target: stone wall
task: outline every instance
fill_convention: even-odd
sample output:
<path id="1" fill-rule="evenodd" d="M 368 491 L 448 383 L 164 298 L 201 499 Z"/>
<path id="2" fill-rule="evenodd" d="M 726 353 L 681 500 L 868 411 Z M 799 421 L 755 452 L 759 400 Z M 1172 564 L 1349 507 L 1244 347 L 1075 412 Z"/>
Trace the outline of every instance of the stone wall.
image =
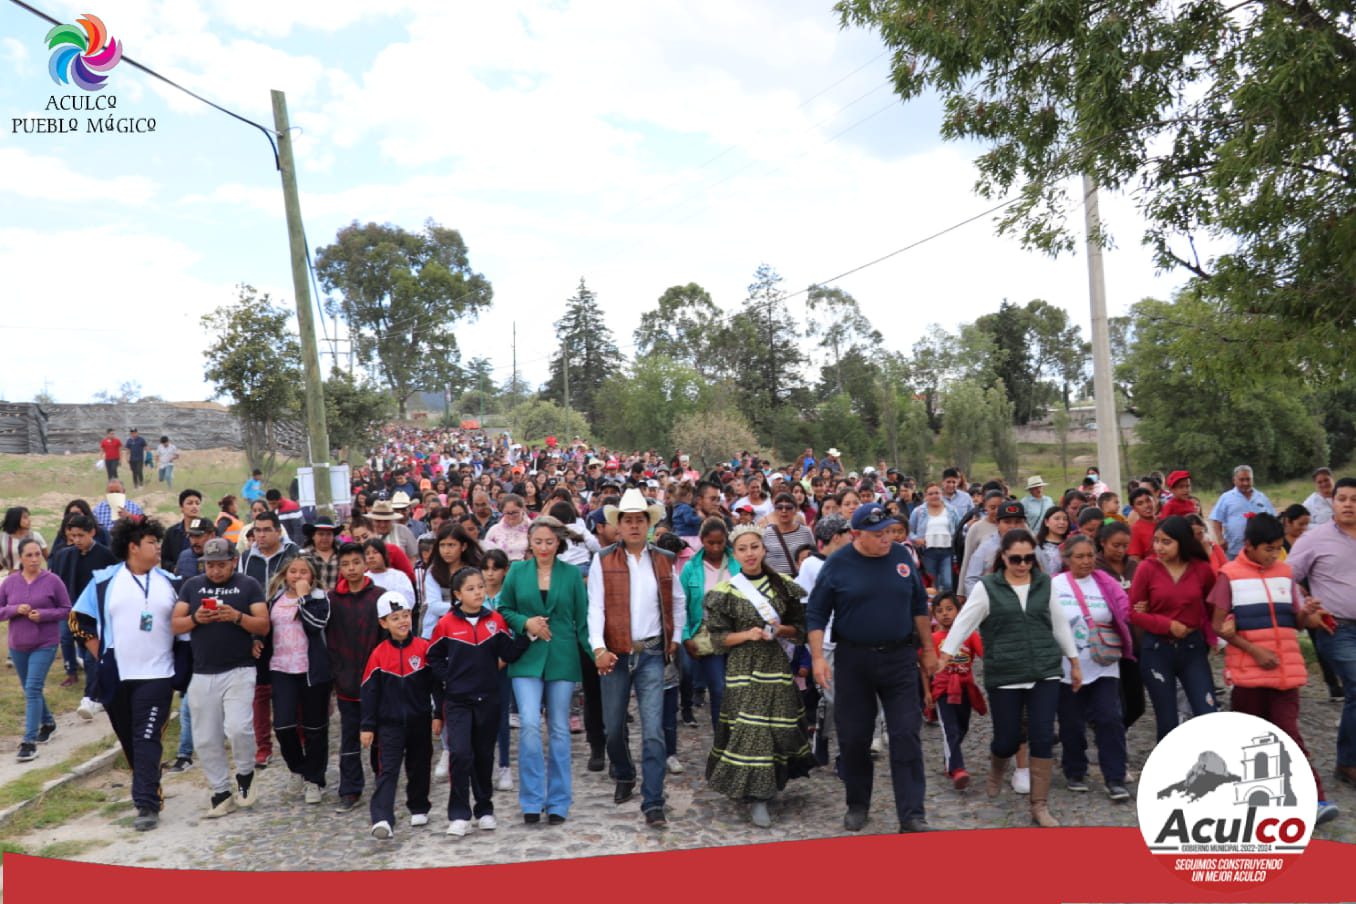
<path id="1" fill-rule="evenodd" d="M 7 404 L 0 401 L 0 452 L 55 454 L 97 452 L 107 429 L 113 428 L 117 436 L 124 441 L 133 426 L 153 447 L 161 435 L 167 435 L 177 447 L 187 450 L 218 448 L 243 449 L 241 422 L 225 407 L 209 403 L 171 403 L 161 402 L 58 404 L 39 407 L 32 404 Z M 286 422 L 278 426 L 279 441 L 285 450 L 298 453 L 305 448 L 305 434 L 300 425 Z"/>

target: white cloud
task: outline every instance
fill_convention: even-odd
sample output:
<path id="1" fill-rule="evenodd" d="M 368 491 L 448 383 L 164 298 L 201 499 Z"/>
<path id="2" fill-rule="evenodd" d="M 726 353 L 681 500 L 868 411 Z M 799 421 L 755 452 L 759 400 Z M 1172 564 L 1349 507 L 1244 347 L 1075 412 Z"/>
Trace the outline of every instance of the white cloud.
<path id="1" fill-rule="evenodd" d="M 130 206 L 144 206 L 153 199 L 158 190 L 157 182 L 145 176 L 94 177 L 74 170 L 58 157 L 32 154 L 18 148 L 0 148 L 0 194 L 14 194 L 29 200 L 85 204 L 96 198 L 102 203 L 114 203 Z"/>
<path id="2" fill-rule="evenodd" d="M 29 49 L 15 37 L 0 37 L 0 59 L 11 64 L 16 74 L 23 74 L 29 59 Z"/>

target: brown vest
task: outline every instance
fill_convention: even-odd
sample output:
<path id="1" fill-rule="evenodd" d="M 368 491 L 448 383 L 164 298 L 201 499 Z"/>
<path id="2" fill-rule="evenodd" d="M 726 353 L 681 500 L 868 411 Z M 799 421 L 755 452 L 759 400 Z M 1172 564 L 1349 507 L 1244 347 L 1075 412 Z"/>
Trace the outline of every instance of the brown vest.
<path id="1" fill-rule="evenodd" d="M 607 649 L 616 655 L 634 652 L 630 612 L 630 575 L 625 546 L 619 543 L 600 552 L 604 592 L 604 642 Z M 647 548 L 654 568 L 658 588 L 665 649 L 673 633 L 672 605 L 673 601 L 672 574 L 673 555 L 650 544 Z"/>

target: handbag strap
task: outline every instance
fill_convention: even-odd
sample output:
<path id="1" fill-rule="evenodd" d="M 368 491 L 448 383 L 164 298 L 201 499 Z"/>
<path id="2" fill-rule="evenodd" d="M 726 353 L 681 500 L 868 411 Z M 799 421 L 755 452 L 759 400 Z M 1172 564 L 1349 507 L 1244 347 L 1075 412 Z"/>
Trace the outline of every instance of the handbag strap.
<path id="1" fill-rule="evenodd" d="M 1066 574 L 1066 579 L 1072 590 L 1073 594 L 1081 609 L 1090 630 L 1095 631 L 1097 627 L 1088 607 L 1083 593 L 1077 579 L 1070 574 Z"/>
<path id="2" fill-rule="evenodd" d="M 782 534 L 774 524 L 772 528 L 777 537 L 787 559 L 792 577 L 798 577 L 798 569 L 786 542 Z"/>

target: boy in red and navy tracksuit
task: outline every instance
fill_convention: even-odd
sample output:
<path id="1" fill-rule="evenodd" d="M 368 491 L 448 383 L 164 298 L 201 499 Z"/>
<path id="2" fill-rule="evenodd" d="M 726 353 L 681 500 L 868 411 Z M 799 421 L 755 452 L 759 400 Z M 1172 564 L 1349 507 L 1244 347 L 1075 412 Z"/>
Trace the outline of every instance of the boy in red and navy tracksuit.
<path id="1" fill-rule="evenodd" d="M 465 835 L 474 816 L 480 829 L 496 828 L 492 802 L 494 753 L 501 715 L 499 663 L 516 661 L 528 647 L 531 639 L 524 634 L 514 637 L 500 613 L 484 607 L 485 585 L 479 570 L 466 567 L 452 577 L 453 608 L 436 623 L 429 645 L 429 666 L 438 679 L 445 702 L 443 711 L 448 729 L 451 792 L 448 805 L 449 835 Z M 473 811 L 470 801 L 470 792 L 476 797 Z"/>
<path id="2" fill-rule="evenodd" d="M 428 641 L 412 633 L 412 614 L 401 594 L 387 591 L 375 602 L 380 624 L 391 635 L 376 646 L 368 660 L 361 688 L 361 743 L 366 748 L 375 742 L 374 763 L 377 775 L 370 805 L 373 836 L 382 840 L 393 836 L 395 791 L 403 758 L 406 773 L 406 799 L 412 826 L 425 826 L 431 806 L 429 796 L 433 733 L 439 731 L 442 723 L 432 716 L 441 709 L 441 690 L 427 662 Z"/>

